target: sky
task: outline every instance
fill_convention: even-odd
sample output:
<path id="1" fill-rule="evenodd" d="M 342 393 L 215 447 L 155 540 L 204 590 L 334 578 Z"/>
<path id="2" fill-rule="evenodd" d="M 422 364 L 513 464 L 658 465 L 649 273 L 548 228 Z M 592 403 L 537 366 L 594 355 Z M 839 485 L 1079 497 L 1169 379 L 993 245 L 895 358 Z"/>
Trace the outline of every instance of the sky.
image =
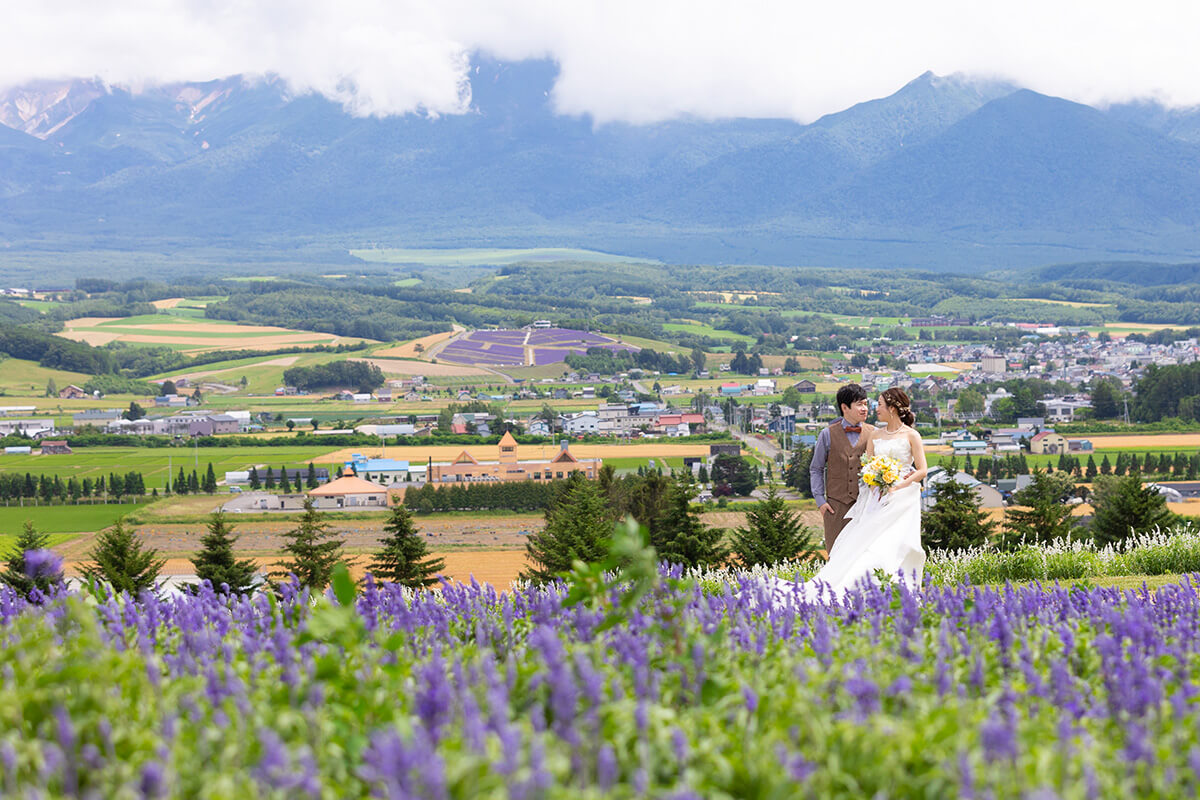
<path id="1" fill-rule="evenodd" d="M 1193 40 L 1200 29 L 1200 3 L 1195 0 L 1088 1 L 1064 0 L 967 2 L 943 0 L 824 2 L 762 0 L 167 0 L 57 0 L 53 4 L 8 2 L 0 32 L 0 87 L 36 80 L 94 76 L 124 86 L 277 73 L 297 92 L 316 91 L 341 102 L 355 115 L 463 113 L 470 108 L 469 64 L 474 52 L 505 60 L 552 58 L 561 68 L 551 99 L 559 113 L 592 116 L 596 122 L 650 123 L 679 116 L 788 118 L 803 122 L 894 91 L 926 70 L 1009 80 L 1034 90 L 1094 105 L 1147 97 L 1171 106 L 1200 106 L 1200 49 Z"/>

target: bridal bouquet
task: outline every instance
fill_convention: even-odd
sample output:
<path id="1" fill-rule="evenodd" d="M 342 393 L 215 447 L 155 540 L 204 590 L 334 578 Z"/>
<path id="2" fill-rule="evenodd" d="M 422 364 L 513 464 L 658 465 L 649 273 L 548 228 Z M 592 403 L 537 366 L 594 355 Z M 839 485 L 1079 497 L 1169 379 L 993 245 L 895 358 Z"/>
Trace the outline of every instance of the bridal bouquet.
<path id="1" fill-rule="evenodd" d="M 889 456 L 875 456 L 862 464 L 860 475 L 862 481 L 869 486 L 877 488 L 884 493 L 900 480 L 902 475 L 902 467 L 899 461 Z"/>

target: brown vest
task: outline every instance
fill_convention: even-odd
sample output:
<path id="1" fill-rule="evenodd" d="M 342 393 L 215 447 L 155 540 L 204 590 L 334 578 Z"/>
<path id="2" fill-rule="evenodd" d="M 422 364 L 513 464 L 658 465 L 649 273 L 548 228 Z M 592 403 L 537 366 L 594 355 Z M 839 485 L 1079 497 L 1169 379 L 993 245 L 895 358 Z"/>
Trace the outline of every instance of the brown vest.
<path id="1" fill-rule="evenodd" d="M 854 503 L 858 497 L 859 483 L 860 459 L 866 448 L 867 438 L 865 434 L 860 434 L 857 445 L 852 446 L 840 420 L 836 420 L 830 427 L 830 445 L 827 456 L 826 471 L 826 497 L 848 505 Z"/>

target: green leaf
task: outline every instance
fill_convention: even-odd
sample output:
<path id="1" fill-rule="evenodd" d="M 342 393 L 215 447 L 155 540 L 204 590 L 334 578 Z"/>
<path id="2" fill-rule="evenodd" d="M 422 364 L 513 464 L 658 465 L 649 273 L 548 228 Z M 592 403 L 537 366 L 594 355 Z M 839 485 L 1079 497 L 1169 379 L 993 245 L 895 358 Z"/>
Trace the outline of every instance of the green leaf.
<path id="1" fill-rule="evenodd" d="M 331 578 L 331 584 L 334 595 L 340 605 L 348 607 L 353 605 L 357 592 L 357 588 L 351 576 L 347 567 L 344 563 L 340 562 L 334 566 Z"/>

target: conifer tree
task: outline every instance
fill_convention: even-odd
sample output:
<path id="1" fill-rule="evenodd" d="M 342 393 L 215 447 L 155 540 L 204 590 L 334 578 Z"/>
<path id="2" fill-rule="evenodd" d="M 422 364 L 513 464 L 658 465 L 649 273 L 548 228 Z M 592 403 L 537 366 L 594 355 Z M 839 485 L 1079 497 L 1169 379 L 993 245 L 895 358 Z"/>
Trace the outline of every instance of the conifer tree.
<path id="1" fill-rule="evenodd" d="M 206 473 L 204 479 L 203 488 L 206 493 L 211 495 L 215 493 L 218 487 L 217 480 L 212 463 L 210 462 L 207 467 Z"/>
<path id="2" fill-rule="evenodd" d="M 1072 507 L 1066 503 L 1075 488 L 1074 482 L 1066 472 L 1053 475 L 1037 473 L 1029 485 L 1014 495 L 1015 506 L 1008 509 L 1005 513 L 1003 543 L 1007 548 L 1015 548 L 1023 544 L 1046 543 L 1059 539 L 1069 539 L 1073 528 Z"/>
<path id="3" fill-rule="evenodd" d="M 1109 475 L 1112 471 L 1112 466 L 1107 452 L 1103 457 L 1099 467 L 1099 473 L 1102 475 Z"/>
<path id="4" fill-rule="evenodd" d="M 667 494 L 665 512 L 657 530 L 651 532 L 651 544 L 657 549 L 660 559 L 687 567 L 709 566 L 718 564 L 725 558 L 725 552 L 722 546 L 723 530 L 704 526 L 698 515 L 690 509 L 690 501 L 696 493 L 694 485 L 688 475 L 677 476 Z"/>
<path id="5" fill-rule="evenodd" d="M 153 548 L 145 548 L 132 529 L 126 526 L 123 518 L 118 518 L 114 525 L 98 534 L 96 544 L 88 554 L 90 563 L 83 570 L 84 577 L 109 583 L 116 592 L 126 591 L 135 597 L 139 592 L 152 590 L 166 560 L 157 558 L 158 551 Z"/>
<path id="6" fill-rule="evenodd" d="M 273 491 L 276 487 L 273 468 L 269 465 L 266 472 L 264 488 L 268 491 Z"/>
<path id="7" fill-rule="evenodd" d="M 933 486 L 935 505 L 923 513 L 921 519 L 921 541 L 926 550 L 939 549 L 962 549 L 980 546 L 987 542 L 995 527 L 986 513 L 980 510 L 974 489 L 949 477 Z"/>
<path id="8" fill-rule="evenodd" d="M 233 547 L 237 540 L 233 533 L 234 527 L 228 523 L 223 511 L 216 511 L 211 515 L 207 524 L 207 532 L 200 540 L 201 549 L 191 561 L 200 580 L 209 580 L 215 590 L 221 591 L 222 584 L 227 585 L 230 593 L 243 594 L 252 589 L 256 567 L 251 560 L 239 560 L 235 558 Z"/>
<path id="9" fill-rule="evenodd" d="M 250 489 L 255 491 L 260 489 L 262 485 L 258 474 L 256 466 L 252 466 L 249 472 L 248 479 Z"/>
<path id="10" fill-rule="evenodd" d="M 340 535 L 332 530 L 330 524 L 322 519 L 311 498 L 305 498 L 304 513 L 297 527 L 282 535 L 288 541 L 283 550 L 289 557 L 278 564 L 280 569 L 272 574 L 285 580 L 290 574 L 295 574 L 301 584 L 315 590 L 323 589 L 329 582 L 333 568 L 342 558 L 343 541 Z"/>
<path id="11" fill-rule="evenodd" d="M 17 534 L 13 549 L 8 556 L 3 571 L 0 571 L 0 580 L 27 599 L 34 588 L 45 594 L 49 592 L 51 587 L 63 583 L 63 575 L 60 562 L 56 568 L 52 565 L 46 570 L 42 570 L 30 576 L 25 556 L 28 551 L 43 551 L 49 549 L 49 535 L 37 531 L 31 521 L 26 521 L 21 532 Z"/>
<path id="12" fill-rule="evenodd" d="M 181 466 L 175 480 L 173 487 L 173 491 L 178 494 L 185 495 L 188 493 L 188 483 L 186 475 L 182 466 Z"/>
<path id="13" fill-rule="evenodd" d="M 1095 478 L 1098 473 L 1097 466 L 1093 455 L 1089 455 L 1086 466 L 1085 475 L 1089 480 Z"/>
<path id="14" fill-rule="evenodd" d="M 731 552 L 744 567 L 762 565 L 769 566 L 782 562 L 798 560 L 805 561 L 817 555 L 819 551 L 812 531 L 802 524 L 798 516 L 787 507 L 785 501 L 772 487 L 764 500 L 756 504 L 747 511 L 745 527 L 735 529 L 732 533 Z"/>
<path id="15" fill-rule="evenodd" d="M 574 472 L 563 483 L 558 496 L 545 513 L 546 522 L 543 530 L 528 537 L 526 544 L 526 554 L 530 565 L 521 574 L 522 579 L 540 583 L 550 581 L 558 574 L 570 570 L 575 559 L 590 563 L 601 559 L 606 555 L 605 542 L 612 532 L 614 518 L 596 483 L 588 480 L 581 472 Z"/>
<path id="16" fill-rule="evenodd" d="M 428 557 L 426 544 L 417 531 L 408 509 L 402 503 L 391 507 L 391 515 L 383 527 L 387 534 L 381 542 L 383 546 L 368 570 L 378 579 L 397 583 L 413 588 L 422 588 L 438 581 L 437 574 L 446 567 L 443 559 Z"/>
<path id="17" fill-rule="evenodd" d="M 198 494 L 200 491 L 200 483 L 197 471 L 194 468 L 188 476 L 187 483 L 189 493 L 194 494 Z"/>
<path id="18" fill-rule="evenodd" d="M 1152 487 L 1143 486 L 1140 475 L 1135 473 L 1120 479 L 1110 479 L 1098 485 L 1092 496 L 1094 511 L 1091 524 L 1093 539 L 1098 546 L 1122 543 L 1132 535 L 1168 525 L 1176 518 L 1167 508 L 1165 497 Z"/>
<path id="19" fill-rule="evenodd" d="M 308 465 L 306 484 L 306 488 L 311 489 L 317 488 L 319 484 L 314 464 L 311 460 Z"/>
<path id="20" fill-rule="evenodd" d="M 281 470 L 281 478 L 279 486 L 282 494 L 290 494 L 292 490 L 291 485 L 286 470 Z"/>

